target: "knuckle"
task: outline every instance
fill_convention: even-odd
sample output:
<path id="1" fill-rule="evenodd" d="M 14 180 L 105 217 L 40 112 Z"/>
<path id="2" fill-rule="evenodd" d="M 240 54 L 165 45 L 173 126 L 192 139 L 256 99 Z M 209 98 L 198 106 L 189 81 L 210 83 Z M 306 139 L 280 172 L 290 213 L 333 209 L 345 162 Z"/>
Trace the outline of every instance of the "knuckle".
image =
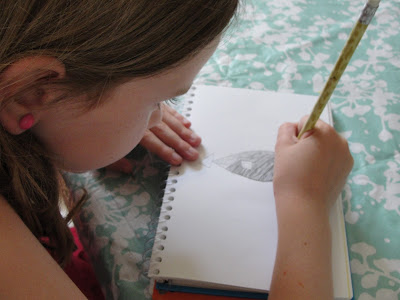
<path id="1" fill-rule="evenodd" d="M 171 112 L 172 115 L 178 118 L 182 118 L 182 115 L 176 111 L 176 110 L 171 108 L 170 112 Z"/>
<path id="2" fill-rule="evenodd" d="M 181 140 L 177 142 L 175 146 L 175 149 L 180 149 L 178 150 L 184 151 L 188 150 L 190 147 L 190 145 L 184 141 L 182 140 Z"/>
<path id="3" fill-rule="evenodd" d="M 159 123 L 153 127 L 151 129 L 152 132 L 158 135 L 162 135 L 166 130 L 167 129 L 167 125 L 163 122 L 162 122 L 160 123 Z"/>
<path id="4" fill-rule="evenodd" d="M 304 122 L 308 120 L 309 116 L 310 115 L 305 115 L 301 117 L 300 122 Z"/>
<path id="5" fill-rule="evenodd" d="M 186 128 L 187 127 L 184 127 L 180 129 L 179 132 L 177 132 L 179 136 L 186 140 L 191 138 L 192 132 L 191 130 Z"/>
<path id="6" fill-rule="evenodd" d="M 171 148 L 166 146 L 167 147 L 162 147 L 160 150 L 159 156 L 160 155 L 162 157 L 169 157 L 175 152 L 174 149 Z"/>
<path id="7" fill-rule="evenodd" d="M 150 138 L 152 135 L 152 133 L 148 130 L 147 129 L 143 135 L 142 139 L 146 140 Z"/>
<path id="8" fill-rule="evenodd" d="M 281 126 L 280 124 L 279 131 L 283 132 L 290 128 L 292 125 L 292 123 L 287 122 L 283 123 Z"/>
<path id="9" fill-rule="evenodd" d="M 341 137 L 340 138 L 340 144 L 342 151 L 343 149 L 342 153 L 344 153 L 344 160 L 347 166 L 349 171 L 351 170 L 354 164 L 354 160 L 352 154 L 351 154 L 348 142 L 345 138 Z"/>
<path id="10" fill-rule="evenodd" d="M 289 126 L 289 123 L 285 122 L 286 123 L 281 124 L 279 128 L 281 129 L 285 129 L 286 128 Z"/>
<path id="11" fill-rule="evenodd" d="M 334 127 L 329 124 L 322 121 L 319 121 L 319 127 L 324 131 L 325 131 L 329 134 L 337 134 L 337 133 L 334 128 Z"/>
<path id="12" fill-rule="evenodd" d="M 160 123 L 156 125 L 156 128 L 160 130 L 165 131 L 167 128 L 168 127 L 166 123 L 164 122 L 160 122 Z"/>
<path id="13" fill-rule="evenodd" d="M 175 116 L 179 116 L 179 114 L 174 108 L 169 105 L 166 104 L 165 106 L 165 110 L 171 115 L 177 117 Z"/>
<path id="14" fill-rule="evenodd" d="M 340 136 L 340 143 L 341 145 L 348 154 L 350 154 L 350 150 L 348 142 L 346 139 Z"/>

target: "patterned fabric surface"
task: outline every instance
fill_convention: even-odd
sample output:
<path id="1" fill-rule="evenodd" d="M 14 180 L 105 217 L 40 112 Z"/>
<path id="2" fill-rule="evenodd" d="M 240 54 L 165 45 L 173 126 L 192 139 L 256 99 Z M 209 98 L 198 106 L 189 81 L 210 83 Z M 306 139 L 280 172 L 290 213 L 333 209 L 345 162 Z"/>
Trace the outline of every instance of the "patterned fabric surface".
<path id="1" fill-rule="evenodd" d="M 355 299 L 363 300 L 378 299 L 400 299 L 400 64 L 400 2 L 396 0 L 382 0 L 378 10 L 340 81 L 331 99 L 333 109 L 335 126 L 338 132 L 348 139 L 355 164 L 343 192 L 344 209 Z M 213 57 L 202 70 L 195 83 L 218 85 L 304 94 L 318 95 L 330 73 L 343 46 L 365 3 L 361 0 L 282 0 L 278 1 L 252 0 L 243 2 L 240 16 L 228 32 Z M 138 147 L 129 156 L 137 164 L 133 175 L 128 176 L 101 170 L 78 175 L 68 175 L 74 188 L 84 187 L 90 192 L 90 199 L 75 221 L 82 241 L 92 258 L 95 269 L 108 299 L 151 299 L 151 283 L 146 274 L 151 253 L 152 241 L 157 223 L 165 171 L 168 166 Z"/>

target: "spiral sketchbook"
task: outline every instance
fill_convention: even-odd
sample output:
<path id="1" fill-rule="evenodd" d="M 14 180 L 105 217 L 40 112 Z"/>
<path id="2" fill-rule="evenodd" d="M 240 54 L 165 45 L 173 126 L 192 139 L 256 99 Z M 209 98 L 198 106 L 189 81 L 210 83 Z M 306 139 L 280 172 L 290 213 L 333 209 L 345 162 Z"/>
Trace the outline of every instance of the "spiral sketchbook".
<path id="1" fill-rule="evenodd" d="M 303 116 L 310 113 L 316 101 L 316 96 L 289 94 L 224 87 L 196 85 L 183 97 L 181 110 L 192 123 L 192 129 L 202 137 L 199 159 L 193 162 L 186 161 L 177 167 L 171 167 L 168 176 L 150 263 L 149 274 L 157 283 L 157 287 L 164 290 L 176 290 L 199 293 L 221 293 L 225 296 L 234 295 L 263 299 L 268 292 L 272 276 L 277 244 L 277 224 L 272 184 L 275 143 L 279 126 L 286 121 L 296 122 Z M 336 299 L 352 299 L 352 291 L 342 202 L 340 198 L 331 209 L 330 220 L 332 232 L 334 292 Z M 332 124 L 329 105 L 320 118 Z"/>

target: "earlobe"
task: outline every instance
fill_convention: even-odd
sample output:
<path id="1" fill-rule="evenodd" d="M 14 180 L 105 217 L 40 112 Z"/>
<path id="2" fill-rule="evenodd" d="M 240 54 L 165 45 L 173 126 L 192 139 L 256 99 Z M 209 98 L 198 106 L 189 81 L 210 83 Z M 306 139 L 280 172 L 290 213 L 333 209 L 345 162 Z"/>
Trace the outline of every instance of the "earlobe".
<path id="1" fill-rule="evenodd" d="M 23 130 L 27 130 L 31 128 L 34 125 L 35 121 L 34 116 L 30 113 L 29 113 L 25 115 L 19 120 L 19 128 Z"/>
<path id="2" fill-rule="evenodd" d="M 9 66 L 0 75 L 0 124 L 10 133 L 16 135 L 28 130 L 40 121 L 40 116 L 43 111 L 45 105 L 55 98 L 53 94 L 55 93 L 54 89 L 46 89 L 53 81 L 61 79 L 65 76 L 65 69 L 63 64 L 55 58 L 44 56 L 36 56 L 24 58 L 13 63 Z"/>
<path id="3" fill-rule="evenodd" d="M 7 131 L 11 134 L 16 135 L 20 134 L 27 130 L 31 129 L 35 124 L 36 122 L 34 114 L 29 112 L 23 113 L 24 112 L 17 113 L 14 111 L 7 108 L 0 110 L 0 120 L 1 124 L 4 128 Z"/>

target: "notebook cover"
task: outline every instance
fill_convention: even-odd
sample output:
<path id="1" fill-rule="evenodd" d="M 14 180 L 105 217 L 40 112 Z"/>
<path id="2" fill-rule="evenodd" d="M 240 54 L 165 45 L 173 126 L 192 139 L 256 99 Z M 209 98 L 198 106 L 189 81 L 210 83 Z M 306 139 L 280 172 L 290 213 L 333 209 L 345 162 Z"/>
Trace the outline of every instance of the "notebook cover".
<path id="1" fill-rule="evenodd" d="M 268 295 L 263 294 L 251 293 L 246 293 L 229 291 L 210 289 L 195 288 L 164 284 L 160 283 L 156 283 L 156 285 L 154 286 L 152 299 L 155 300 L 245 300 L 264 299 L 268 299 Z"/>

